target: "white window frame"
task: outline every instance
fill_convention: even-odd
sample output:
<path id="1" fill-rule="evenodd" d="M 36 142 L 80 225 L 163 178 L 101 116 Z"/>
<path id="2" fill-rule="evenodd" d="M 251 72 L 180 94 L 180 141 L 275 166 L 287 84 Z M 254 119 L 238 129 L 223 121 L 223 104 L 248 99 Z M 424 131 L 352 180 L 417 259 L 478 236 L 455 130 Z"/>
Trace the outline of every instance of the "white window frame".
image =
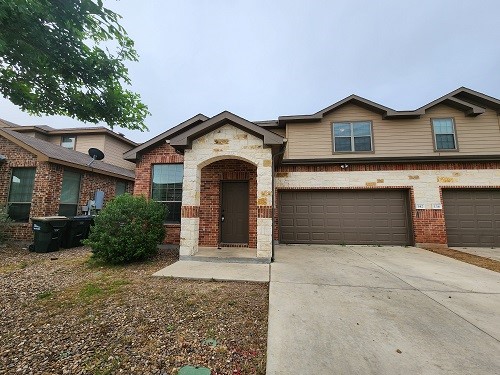
<path id="1" fill-rule="evenodd" d="M 441 118 L 431 118 L 431 124 L 433 137 L 434 147 L 435 152 L 437 152 L 458 151 L 458 145 L 456 129 L 454 118 L 450 117 L 445 117 Z M 448 120 L 451 122 L 452 128 L 453 133 L 436 133 L 435 128 L 435 120 Z M 437 134 L 438 135 L 451 135 L 453 136 L 454 148 L 438 148 Z"/>
<path id="2" fill-rule="evenodd" d="M 332 133 L 333 153 L 374 153 L 373 140 L 373 125 L 372 121 L 362 120 L 357 121 L 340 121 L 332 123 Z M 370 141 L 370 150 L 363 150 L 359 151 L 355 150 L 355 146 L 354 139 L 358 137 L 368 137 L 366 136 L 354 136 L 354 125 L 360 123 L 369 123 L 370 135 L 369 133 Z M 335 138 L 350 138 L 351 150 L 349 151 L 337 151 L 335 147 Z M 335 124 L 350 124 L 351 134 L 348 136 L 335 136 Z"/>

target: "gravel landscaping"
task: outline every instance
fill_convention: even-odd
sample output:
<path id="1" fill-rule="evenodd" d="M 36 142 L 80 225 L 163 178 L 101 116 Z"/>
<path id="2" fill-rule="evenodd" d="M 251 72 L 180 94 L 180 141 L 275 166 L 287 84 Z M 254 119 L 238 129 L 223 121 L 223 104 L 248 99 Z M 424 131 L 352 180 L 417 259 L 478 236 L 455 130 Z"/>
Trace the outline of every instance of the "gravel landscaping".
<path id="1" fill-rule="evenodd" d="M 90 260 L 90 249 L 82 247 L 44 254 L 31 253 L 17 244 L 8 244 L 0 249 L 0 374 L 177 374 L 180 368 L 187 365 L 209 367 L 213 374 L 265 374 L 268 302 L 268 285 L 254 283 L 197 281 L 152 277 L 152 273 L 177 260 L 178 253 L 164 250 L 151 261 L 127 266 L 103 266 Z"/>

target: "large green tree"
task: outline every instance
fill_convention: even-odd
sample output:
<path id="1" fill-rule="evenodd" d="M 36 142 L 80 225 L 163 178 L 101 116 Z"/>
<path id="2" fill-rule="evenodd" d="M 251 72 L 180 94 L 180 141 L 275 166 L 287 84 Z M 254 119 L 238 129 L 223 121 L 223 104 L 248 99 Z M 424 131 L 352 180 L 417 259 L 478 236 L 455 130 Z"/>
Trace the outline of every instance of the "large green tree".
<path id="1" fill-rule="evenodd" d="M 147 106 L 142 103 L 139 95 L 125 88 L 130 82 L 125 61 L 137 61 L 138 57 L 133 42 L 119 23 L 120 15 L 104 7 L 102 0 L 0 0 L 0 92 L 9 100 L 31 114 L 63 115 L 73 117 L 85 122 L 97 123 L 102 121 L 111 126 L 142 130 L 147 129 L 144 122 L 149 112 Z"/>

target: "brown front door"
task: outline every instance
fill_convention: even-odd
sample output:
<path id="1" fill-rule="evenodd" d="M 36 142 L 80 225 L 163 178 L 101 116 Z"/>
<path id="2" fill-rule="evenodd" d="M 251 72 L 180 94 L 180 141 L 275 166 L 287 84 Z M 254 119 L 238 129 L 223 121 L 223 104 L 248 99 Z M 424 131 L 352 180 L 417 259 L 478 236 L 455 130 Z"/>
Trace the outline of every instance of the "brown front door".
<path id="1" fill-rule="evenodd" d="M 248 239 L 249 235 L 248 231 L 249 227 L 249 193 L 248 182 L 240 182 L 222 181 L 221 224 L 221 242 L 226 243 L 248 243 Z"/>

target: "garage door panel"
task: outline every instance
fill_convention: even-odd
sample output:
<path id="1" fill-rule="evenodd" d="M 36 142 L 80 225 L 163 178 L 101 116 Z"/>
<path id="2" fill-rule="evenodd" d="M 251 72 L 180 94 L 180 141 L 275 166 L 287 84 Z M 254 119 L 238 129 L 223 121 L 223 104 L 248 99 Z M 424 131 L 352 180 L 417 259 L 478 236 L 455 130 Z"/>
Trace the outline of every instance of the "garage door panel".
<path id="1" fill-rule="evenodd" d="M 408 231 L 409 222 L 406 208 L 408 195 L 407 191 L 397 190 L 380 190 L 331 190 L 280 192 L 280 205 L 294 207 L 294 209 L 280 210 L 280 241 L 287 243 L 302 243 L 391 244 L 403 245 L 411 243 Z M 293 227 L 289 226 L 291 222 L 295 223 Z"/>
<path id="2" fill-rule="evenodd" d="M 311 237 L 309 232 L 306 233 L 302 232 L 297 232 L 297 240 L 300 241 L 310 241 L 310 237 Z"/>
<path id="3" fill-rule="evenodd" d="M 283 213 L 293 213 L 294 211 L 294 207 L 289 205 L 281 205 L 280 212 Z"/>
<path id="4" fill-rule="evenodd" d="M 443 201 L 446 227 L 449 246 L 473 246 L 500 247 L 500 189 L 443 189 Z"/>
<path id="5" fill-rule="evenodd" d="M 310 222 L 311 222 L 311 226 L 315 228 L 319 227 L 324 228 L 325 226 L 325 220 L 321 218 L 312 218 Z"/>
<path id="6" fill-rule="evenodd" d="M 491 221 L 488 221 L 478 220 L 477 223 L 478 228 L 483 229 L 493 229 L 494 226 L 492 225 L 495 224 Z"/>
<path id="7" fill-rule="evenodd" d="M 295 209 L 295 213 L 299 214 L 304 213 L 309 213 L 309 206 L 299 205 L 301 206 L 296 206 Z"/>
<path id="8" fill-rule="evenodd" d="M 308 228 L 309 226 L 309 218 L 296 218 L 294 222 L 295 226 L 300 227 L 304 227 Z"/>
<path id="9" fill-rule="evenodd" d="M 480 205 L 476 206 L 476 214 L 479 215 L 491 215 L 493 212 L 492 207 L 487 205 Z"/>
<path id="10" fill-rule="evenodd" d="M 322 206 L 312 205 L 314 206 L 310 206 L 310 213 L 313 214 L 324 213 L 326 207 Z"/>

